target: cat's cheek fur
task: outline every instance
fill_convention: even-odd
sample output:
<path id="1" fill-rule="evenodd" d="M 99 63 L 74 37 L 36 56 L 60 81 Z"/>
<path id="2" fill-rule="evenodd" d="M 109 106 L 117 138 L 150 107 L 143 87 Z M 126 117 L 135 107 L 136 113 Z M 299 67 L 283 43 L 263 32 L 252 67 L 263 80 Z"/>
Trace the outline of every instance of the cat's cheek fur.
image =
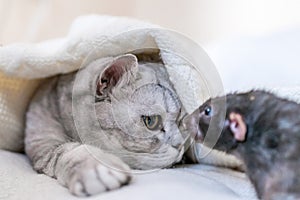
<path id="1" fill-rule="evenodd" d="M 95 109 L 97 114 L 97 118 L 100 126 L 104 129 L 111 129 L 116 128 L 116 124 L 115 124 L 112 110 L 111 105 L 109 102 L 98 102 L 97 104 L 96 102 Z"/>

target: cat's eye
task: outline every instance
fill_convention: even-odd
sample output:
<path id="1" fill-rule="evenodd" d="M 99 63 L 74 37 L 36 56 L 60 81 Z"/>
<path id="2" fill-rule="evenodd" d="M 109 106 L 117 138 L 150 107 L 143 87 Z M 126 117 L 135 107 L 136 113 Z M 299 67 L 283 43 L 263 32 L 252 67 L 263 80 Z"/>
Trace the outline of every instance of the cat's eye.
<path id="1" fill-rule="evenodd" d="M 211 116 L 212 112 L 212 110 L 210 106 L 206 106 L 204 110 L 204 114 L 207 116 Z"/>
<path id="2" fill-rule="evenodd" d="M 150 130 L 159 130 L 163 128 L 162 125 L 162 119 L 160 115 L 154 115 L 150 116 L 142 116 L 142 119 L 146 127 Z"/>

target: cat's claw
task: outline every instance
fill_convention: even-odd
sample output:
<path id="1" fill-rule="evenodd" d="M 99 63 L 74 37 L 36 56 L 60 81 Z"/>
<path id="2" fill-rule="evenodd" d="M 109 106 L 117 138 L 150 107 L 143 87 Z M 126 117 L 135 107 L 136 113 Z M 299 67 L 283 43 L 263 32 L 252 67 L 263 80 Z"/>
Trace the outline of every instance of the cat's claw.
<path id="1" fill-rule="evenodd" d="M 89 161 L 85 161 L 82 166 L 77 168 L 73 174 L 68 185 L 69 189 L 71 193 L 77 196 L 89 196 L 104 192 L 110 190 L 116 189 L 130 182 L 131 178 L 130 172 L 130 168 L 124 163 L 118 163 L 117 167 L 113 166 L 105 165 L 98 161 L 94 159 L 90 159 Z"/>

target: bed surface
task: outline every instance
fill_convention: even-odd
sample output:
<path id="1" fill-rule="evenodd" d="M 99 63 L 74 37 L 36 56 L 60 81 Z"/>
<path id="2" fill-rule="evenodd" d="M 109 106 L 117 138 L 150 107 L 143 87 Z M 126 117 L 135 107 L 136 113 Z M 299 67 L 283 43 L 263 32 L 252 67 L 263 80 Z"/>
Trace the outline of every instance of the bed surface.
<path id="1" fill-rule="evenodd" d="M 147 200 L 160 199 L 195 199 L 216 200 L 220 199 L 225 200 L 255 199 L 253 189 L 245 174 L 227 169 L 204 165 L 197 164 L 193 165 L 185 165 L 170 169 L 164 169 L 149 173 L 138 174 L 133 177 L 132 183 L 118 190 L 108 192 L 88 198 L 94 200 L 100 199 L 103 200 L 124 199 L 137 200 L 143 199 Z M 20 199 L 27 200 L 38 200 L 82 199 L 71 195 L 66 188 L 62 186 L 54 179 L 42 174 L 38 174 L 32 170 L 29 160 L 25 155 L 0 150 L 0 200 L 4 199 L 15 200 Z"/>

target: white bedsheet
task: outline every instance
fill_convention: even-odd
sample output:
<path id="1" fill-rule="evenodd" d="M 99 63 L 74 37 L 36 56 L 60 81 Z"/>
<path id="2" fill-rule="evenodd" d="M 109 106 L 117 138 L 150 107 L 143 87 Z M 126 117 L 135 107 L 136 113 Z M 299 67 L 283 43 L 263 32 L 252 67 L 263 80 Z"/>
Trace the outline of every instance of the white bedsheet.
<path id="1" fill-rule="evenodd" d="M 152 173 L 135 175 L 131 184 L 117 190 L 108 192 L 87 198 L 90 200 L 115 200 L 113 199 L 132 200 L 164 200 L 168 199 L 179 200 L 187 199 L 222 200 L 232 200 L 255 199 L 253 189 L 245 175 L 245 174 L 227 169 L 204 165 L 196 164 L 198 165 L 190 165 L 180 166 L 176 168 L 168 169 L 163 169 Z M 15 200 L 63 200 L 83 199 L 71 195 L 66 188 L 62 186 L 54 179 L 42 174 L 38 174 L 32 170 L 30 163 L 25 155 L 0 150 L 0 199 Z"/>

